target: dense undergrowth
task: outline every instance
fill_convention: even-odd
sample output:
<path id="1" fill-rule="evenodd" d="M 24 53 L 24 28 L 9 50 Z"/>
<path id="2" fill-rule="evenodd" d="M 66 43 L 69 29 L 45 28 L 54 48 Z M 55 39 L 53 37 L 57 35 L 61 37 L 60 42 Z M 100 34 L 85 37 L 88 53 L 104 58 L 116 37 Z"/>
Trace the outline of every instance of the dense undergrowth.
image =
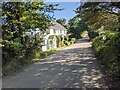
<path id="1" fill-rule="evenodd" d="M 41 51 L 42 47 L 44 34 L 46 30 L 47 29 L 52 25 L 51 21 L 54 19 L 50 16 L 45 13 L 54 12 L 55 10 L 59 10 L 55 7 L 59 5 L 47 5 L 42 2 L 1 2 L 2 15 L 1 20 L 2 18 L 2 26 L 0 26 L 2 32 L 0 33 L 2 37 L 0 37 L 0 48 L 2 48 L 2 74 L 5 75 L 9 73 L 7 72 L 11 72 L 13 71 L 18 69 L 16 68 L 19 68 L 33 60 L 35 58 L 36 54 L 37 51 Z"/>
<path id="2" fill-rule="evenodd" d="M 81 20 L 82 20 L 87 24 L 88 28 L 88 33 L 92 42 L 93 42 L 93 47 L 98 57 L 99 55 L 100 59 L 101 60 L 102 60 L 104 65 L 106 66 L 107 75 L 108 73 L 111 76 L 120 77 L 120 3 L 116 2 L 112 2 L 111 1 L 109 2 L 87 2 L 83 3 L 76 9 L 77 17 L 81 18 Z"/>
<path id="3" fill-rule="evenodd" d="M 19 71 L 17 70 L 21 68 L 22 68 L 22 67 L 31 63 L 33 63 L 40 60 L 41 59 L 46 57 L 59 50 L 60 50 L 60 48 L 56 48 L 51 50 L 45 51 L 31 51 L 33 52 L 29 53 L 29 55 L 27 54 L 25 58 L 21 60 L 20 59 L 18 60 L 15 59 L 10 61 L 11 62 L 5 63 L 7 64 L 3 66 L 2 71 L 3 76 L 5 76 L 13 72 Z"/>
<path id="4" fill-rule="evenodd" d="M 107 73 L 109 73 L 111 75 L 120 77 L 120 49 L 119 51 L 120 47 L 120 32 L 107 32 L 103 34 L 96 37 L 97 38 L 92 39 L 93 43 L 93 48 L 95 49 L 96 53 L 100 58 L 102 61 L 103 59 L 103 62 L 107 69 Z"/>
<path id="5" fill-rule="evenodd" d="M 76 39 L 74 38 L 73 38 L 69 40 L 68 41 L 68 37 L 66 35 L 63 39 L 61 36 L 56 36 L 57 42 L 57 48 L 55 48 L 45 51 L 37 50 L 33 48 L 34 49 L 29 49 L 28 51 L 24 56 L 24 58 L 18 58 L 17 56 L 17 59 L 15 58 L 5 64 L 4 65 L 2 68 L 2 75 L 5 76 L 13 72 L 19 71 L 17 70 L 21 68 L 22 68 L 22 67 L 31 63 L 33 63 L 39 61 L 41 59 L 45 58 L 50 55 L 57 51 L 61 50 L 61 48 L 63 48 L 72 44 L 75 43 Z"/>

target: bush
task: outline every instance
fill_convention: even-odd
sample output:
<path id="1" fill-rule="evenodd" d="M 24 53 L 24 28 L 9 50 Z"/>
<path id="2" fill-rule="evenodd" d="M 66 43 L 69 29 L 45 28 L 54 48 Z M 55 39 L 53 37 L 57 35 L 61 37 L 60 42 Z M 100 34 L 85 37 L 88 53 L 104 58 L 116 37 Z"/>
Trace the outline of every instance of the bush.
<path id="1" fill-rule="evenodd" d="M 64 44 L 67 46 L 69 46 L 71 44 L 75 43 L 76 39 L 77 38 L 73 38 L 71 39 L 68 41 L 69 40 L 64 40 Z"/>
<path id="2" fill-rule="evenodd" d="M 26 53 L 22 53 L 25 55 L 18 56 L 20 57 L 16 56 L 13 58 L 12 56 L 12 60 L 7 62 L 5 62 L 5 63 L 2 67 L 2 75 L 4 76 L 10 73 L 17 71 L 17 69 L 18 69 L 24 66 L 26 64 L 31 62 L 29 61 L 33 61 L 32 60 L 35 56 L 35 50 L 31 48 L 30 48 L 26 50 Z"/>
<path id="3" fill-rule="evenodd" d="M 64 40 L 67 41 L 68 41 L 68 36 L 64 36 Z"/>
<path id="4" fill-rule="evenodd" d="M 99 55 L 103 60 L 103 61 L 105 64 L 108 70 L 108 71 L 110 74 L 120 76 L 120 58 L 119 60 L 120 56 L 120 52 L 119 48 L 120 50 L 120 44 L 119 46 L 120 42 L 120 33 L 116 32 L 117 33 L 107 33 L 105 34 L 106 38 L 104 41 L 103 36 L 105 35 L 102 35 L 93 39 L 93 45 L 95 50 L 98 56 Z"/>
<path id="5" fill-rule="evenodd" d="M 89 30 L 88 33 L 88 37 L 89 35 L 90 39 L 92 39 L 98 36 L 99 35 L 97 31 L 96 33 L 94 30 Z"/>
<path id="6" fill-rule="evenodd" d="M 57 47 L 61 47 L 61 36 L 56 36 Z"/>
<path id="7" fill-rule="evenodd" d="M 71 40 L 71 44 L 75 43 L 76 39 L 77 38 L 72 38 Z"/>
<path id="8" fill-rule="evenodd" d="M 69 41 L 65 41 L 64 44 L 68 46 L 71 44 Z"/>

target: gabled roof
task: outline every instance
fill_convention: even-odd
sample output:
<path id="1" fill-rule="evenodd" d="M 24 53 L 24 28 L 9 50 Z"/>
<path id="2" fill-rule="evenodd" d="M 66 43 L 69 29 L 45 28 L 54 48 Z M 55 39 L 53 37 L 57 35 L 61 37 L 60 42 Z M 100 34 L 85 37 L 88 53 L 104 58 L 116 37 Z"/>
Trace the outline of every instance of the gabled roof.
<path id="1" fill-rule="evenodd" d="M 54 25 L 49 28 L 52 29 L 57 29 L 64 30 L 68 30 L 60 24 L 56 22 L 52 22 Z"/>

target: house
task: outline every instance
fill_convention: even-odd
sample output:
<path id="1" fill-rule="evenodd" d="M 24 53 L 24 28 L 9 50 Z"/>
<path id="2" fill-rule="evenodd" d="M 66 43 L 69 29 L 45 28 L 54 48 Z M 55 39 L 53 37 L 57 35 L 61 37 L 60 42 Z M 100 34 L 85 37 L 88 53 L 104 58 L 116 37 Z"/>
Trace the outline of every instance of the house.
<path id="1" fill-rule="evenodd" d="M 52 26 L 48 29 L 46 30 L 46 34 L 44 38 L 43 39 L 43 43 L 44 43 L 42 47 L 42 51 L 51 50 L 49 49 L 57 48 L 56 36 L 59 35 L 63 36 L 62 37 L 66 36 L 67 32 L 67 29 L 65 28 L 60 24 L 56 22 L 53 22 L 53 26 Z"/>

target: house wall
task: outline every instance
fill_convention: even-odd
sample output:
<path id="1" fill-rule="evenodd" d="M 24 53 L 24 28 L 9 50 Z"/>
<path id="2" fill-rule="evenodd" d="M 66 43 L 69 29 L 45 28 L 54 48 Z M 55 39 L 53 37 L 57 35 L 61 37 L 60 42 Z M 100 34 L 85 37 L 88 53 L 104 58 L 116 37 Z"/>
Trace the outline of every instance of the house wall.
<path id="1" fill-rule="evenodd" d="M 55 35 L 53 39 L 48 39 L 48 48 L 50 49 L 57 48 L 56 36 L 55 38 Z M 51 42 L 52 40 L 52 44 Z"/>
<path id="2" fill-rule="evenodd" d="M 53 41 L 53 47 L 56 48 L 57 48 L 56 36 L 55 38 L 54 36 Z"/>
<path id="3" fill-rule="evenodd" d="M 49 49 L 48 46 L 48 41 L 49 35 L 46 35 L 43 39 L 44 46 L 43 44 L 42 49 L 42 51 L 45 51 Z"/>
<path id="4" fill-rule="evenodd" d="M 54 29 L 50 29 L 50 35 L 54 35 Z"/>
<path id="5" fill-rule="evenodd" d="M 49 35 L 66 35 L 66 31 L 65 30 L 53 29 L 48 29 L 47 32 Z"/>
<path id="6" fill-rule="evenodd" d="M 48 44 L 47 39 L 44 39 L 44 46 L 42 46 L 42 51 L 44 51 L 48 50 Z"/>
<path id="7" fill-rule="evenodd" d="M 55 35 L 59 35 L 59 30 L 56 30 L 55 33 Z"/>
<path id="8" fill-rule="evenodd" d="M 66 30 L 52 29 L 47 29 L 46 32 L 47 34 L 44 39 L 44 43 L 45 43 L 43 47 L 42 45 L 42 51 L 44 51 L 49 50 L 53 48 L 57 48 L 57 46 L 56 37 L 54 36 L 53 40 L 52 38 L 53 45 L 51 47 L 50 42 L 49 36 L 54 35 L 59 35 L 66 36 L 67 32 Z"/>

